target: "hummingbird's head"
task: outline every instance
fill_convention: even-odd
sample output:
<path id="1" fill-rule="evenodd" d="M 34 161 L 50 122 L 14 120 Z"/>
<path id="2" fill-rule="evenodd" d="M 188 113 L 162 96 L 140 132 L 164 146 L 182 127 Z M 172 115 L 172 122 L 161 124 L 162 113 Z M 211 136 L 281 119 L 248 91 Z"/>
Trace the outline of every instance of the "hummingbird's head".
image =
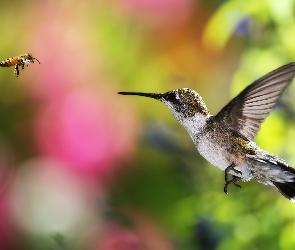
<path id="1" fill-rule="evenodd" d="M 156 99 L 164 103 L 170 109 L 177 120 L 181 121 L 186 118 L 194 117 L 196 114 L 209 115 L 210 113 L 201 97 L 198 93 L 193 90 L 186 88 L 182 88 L 174 90 L 164 93 L 160 94 L 152 93 L 128 92 L 120 92 L 117 94 L 128 95 L 136 95 L 148 97 Z"/>

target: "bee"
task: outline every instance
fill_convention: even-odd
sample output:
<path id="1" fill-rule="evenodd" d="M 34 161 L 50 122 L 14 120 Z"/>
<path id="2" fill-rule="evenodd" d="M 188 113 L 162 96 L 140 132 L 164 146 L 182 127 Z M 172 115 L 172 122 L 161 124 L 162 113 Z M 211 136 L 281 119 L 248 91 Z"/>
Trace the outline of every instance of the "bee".
<path id="1" fill-rule="evenodd" d="M 39 60 L 33 57 L 32 54 L 28 53 L 27 54 L 23 54 L 18 56 L 12 57 L 2 61 L 1 63 L 0 61 L 0 67 L 6 67 L 15 66 L 14 69 L 14 73 L 16 76 L 17 78 L 19 75 L 19 68 L 17 67 L 21 66 L 23 71 L 25 63 L 27 66 L 32 63 L 34 63 L 34 60 L 38 61 L 40 65 L 40 63 Z"/>

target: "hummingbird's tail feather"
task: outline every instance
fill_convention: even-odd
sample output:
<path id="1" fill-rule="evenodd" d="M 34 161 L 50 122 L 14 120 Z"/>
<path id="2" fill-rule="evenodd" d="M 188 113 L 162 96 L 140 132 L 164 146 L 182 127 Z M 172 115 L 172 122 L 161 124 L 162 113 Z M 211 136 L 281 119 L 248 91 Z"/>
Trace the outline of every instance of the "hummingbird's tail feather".
<path id="1" fill-rule="evenodd" d="M 275 189 L 292 202 L 295 203 L 295 169 L 293 168 L 285 162 L 279 159 L 280 161 L 277 162 L 277 164 L 285 174 L 289 175 L 293 181 L 281 182 L 272 181 L 273 186 L 274 184 Z"/>
<path id="2" fill-rule="evenodd" d="M 291 201 L 291 202 L 295 203 L 295 169 L 291 167 L 288 163 L 279 158 L 269 154 L 267 154 L 262 157 L 258 157 L 254 155 L 247 155 L 248 166 L 250 170 L 253 175 L 253 179 L 257 180 L 257 181 L 266 185 L 270 185 L 272 186 L 285 197 Z"/>
<path id="3" fill-rule="evenodd" d="M 287 182 L 283 183 L 277 182 L 272 182 L 277 191 L 279 192 L 288 199 L 292 202 L 295 203 L 295 182 Z"/>

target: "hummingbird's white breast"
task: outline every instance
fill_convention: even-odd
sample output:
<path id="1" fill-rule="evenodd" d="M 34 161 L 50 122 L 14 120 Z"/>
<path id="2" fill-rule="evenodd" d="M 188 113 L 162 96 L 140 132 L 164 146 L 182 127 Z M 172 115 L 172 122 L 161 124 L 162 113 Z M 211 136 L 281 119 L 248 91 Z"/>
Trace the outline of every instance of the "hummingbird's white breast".
<path id="1" fill-rule="evenodd" d="M 223 171 L 234 162 L 238 162 L 237 168 L 242 174 L 242 179 L 247 180 L 251 179 L 252 175 L 248 167 L 247 168 L 247 163 L 244 157 L 239 157 L 235 155 L 230 153 L 230 143 L 227 143 L 221 139 L 222 134 L 218 133 L 214 134 L 203 131 L 207 128 L 208 121 L 211 115 L 206 116 L 201 114 L 198 114 L 188 119 L 179 120 L 180 122 L 186 129 L 190 135 L 200 154 L 208 161 L 213 165 Z M 233 174 L 239 176 L 235 173 L 231 173 Z"/>
<path id="2" fill-rule="evenodd" d="M 201 114 L 197 114 L 193 117 L 180 120 L 180 122 L 186 129 L 190 135 L 200 154 L 213 165 L 223 170 L 230 165 L 224 154 L 223 149 L 218 143 L 212 141 L 208 135 L 204 131 L 207 125 L 207 123 L 211 115 L 206 116 Z"/>

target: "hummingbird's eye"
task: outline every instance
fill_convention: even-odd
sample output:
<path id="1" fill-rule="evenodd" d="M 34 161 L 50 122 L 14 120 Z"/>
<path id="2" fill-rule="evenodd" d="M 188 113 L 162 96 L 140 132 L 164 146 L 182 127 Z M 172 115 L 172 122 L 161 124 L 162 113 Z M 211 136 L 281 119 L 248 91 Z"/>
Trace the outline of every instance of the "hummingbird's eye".
<path id="1" fill-rule="evenodd" d="M 172 92 L 168 94 L 167 99 L 169 101 L 173 101 L 177 98 L 176 97 L 175 93 Z"/>

